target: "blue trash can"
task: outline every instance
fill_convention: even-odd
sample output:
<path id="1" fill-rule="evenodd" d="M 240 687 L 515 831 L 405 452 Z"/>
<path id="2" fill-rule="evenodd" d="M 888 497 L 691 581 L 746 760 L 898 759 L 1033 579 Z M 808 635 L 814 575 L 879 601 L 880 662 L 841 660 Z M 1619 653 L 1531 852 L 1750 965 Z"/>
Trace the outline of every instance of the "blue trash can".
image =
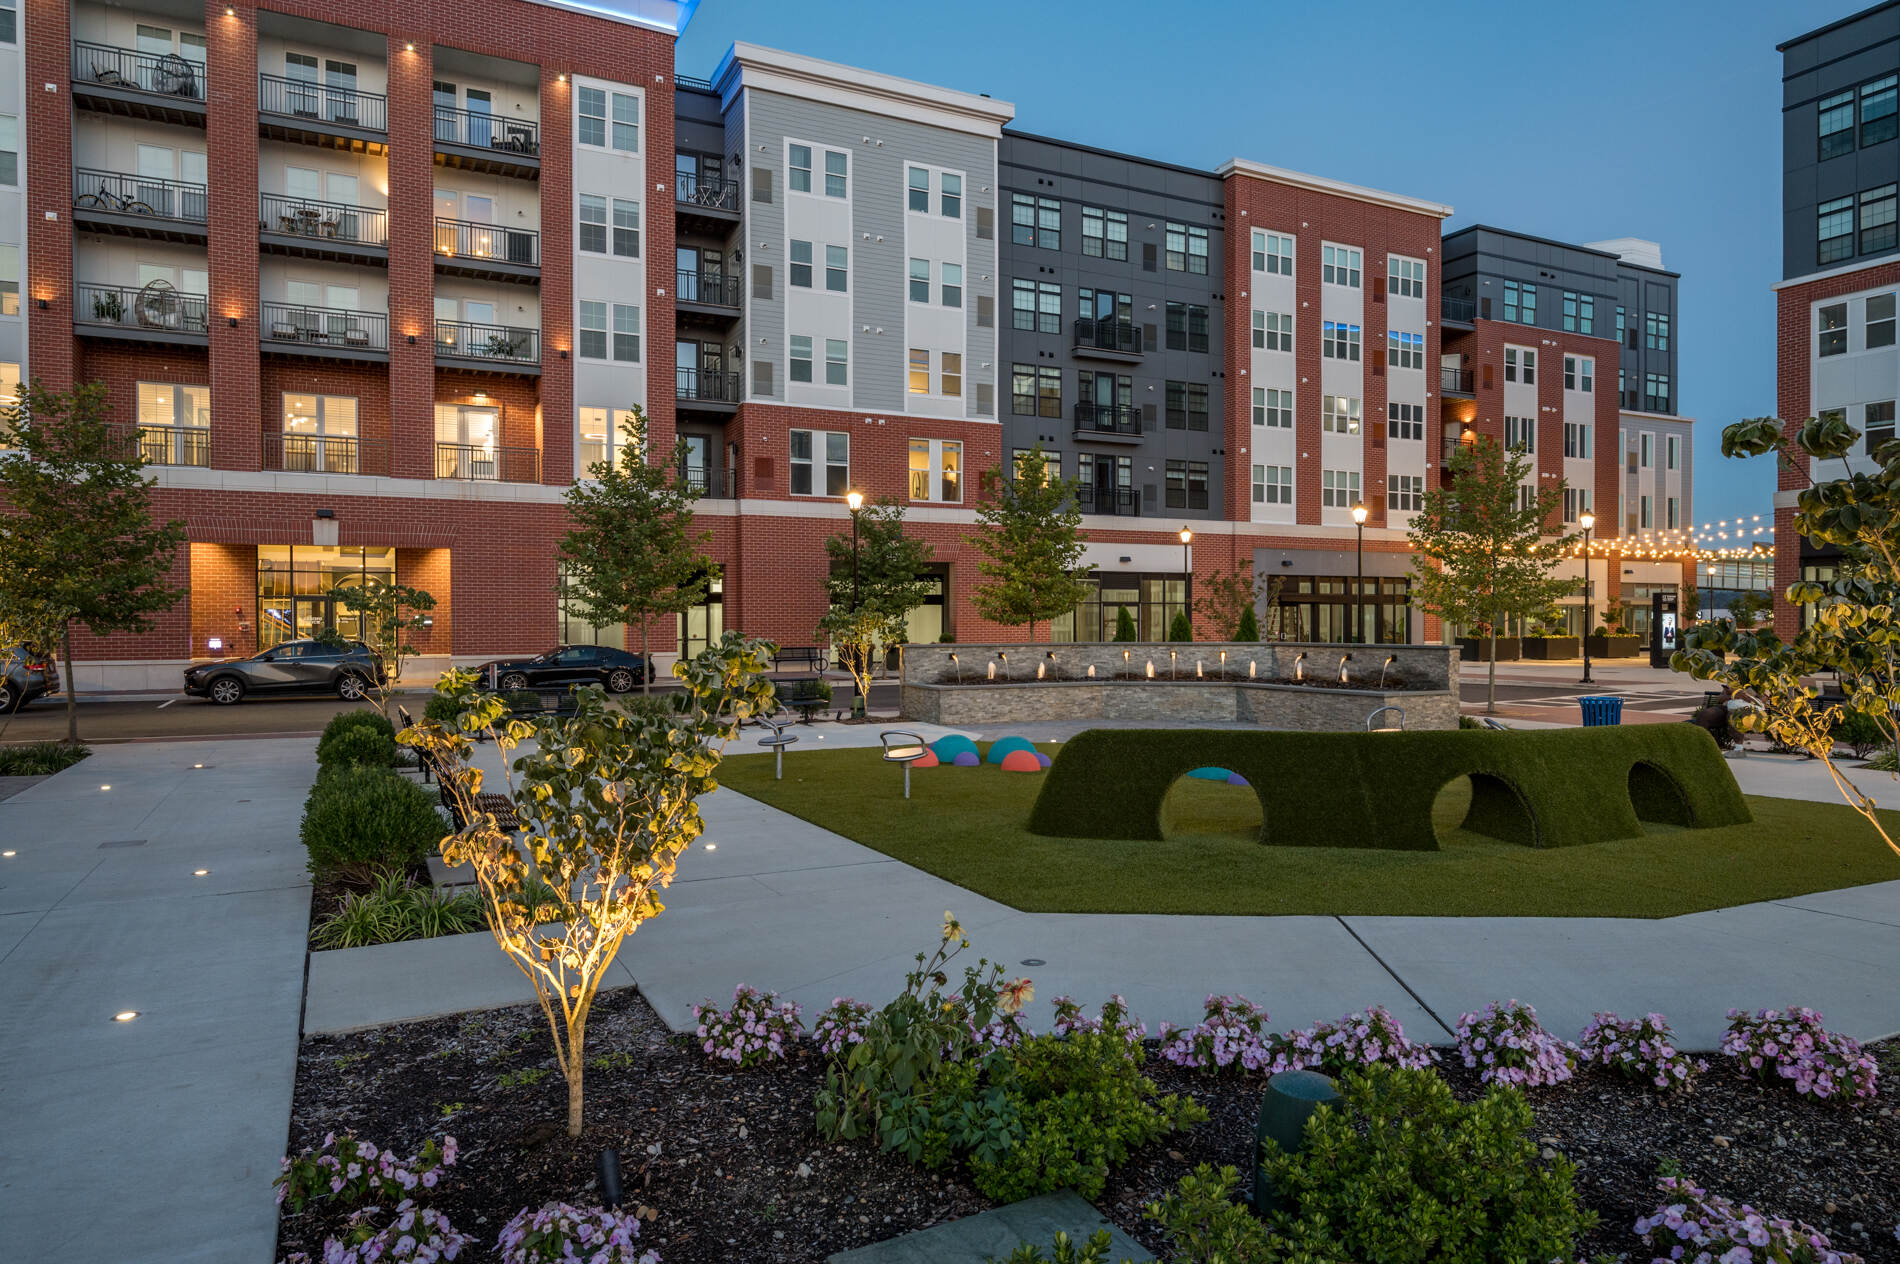
<path id="1" fill-rule="evenodd" d="M 1582 714 L 1582 723 L 1584 727 L 1613 725 L 1620 725 L 1621 717 L 1622 697 L 1613 695 L 1582 696 L 1578 699 Z"/>

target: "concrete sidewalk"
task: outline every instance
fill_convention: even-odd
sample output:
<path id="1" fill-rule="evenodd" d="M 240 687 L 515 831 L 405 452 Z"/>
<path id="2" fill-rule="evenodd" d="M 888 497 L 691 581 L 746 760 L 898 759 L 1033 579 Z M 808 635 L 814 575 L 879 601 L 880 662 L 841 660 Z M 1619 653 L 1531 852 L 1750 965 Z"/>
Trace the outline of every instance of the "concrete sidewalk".
<path id="1" fill-rule="evenodd" d="M 285 1146 L 298 1043 L 309 894 L 296 827 L 314 767 L 312 742 L 305 740 L 163 743 L 98 748 L 91 758 L 1 803 L 0 905 L 0 1103 L 6 1138 L 0 1146 L 0 1256 L 23 1261 L 149 1261 L 257 1264 L 273 1259 L 277 1216 L 269 1188 Z M 133 1022 L 112 1021 L 127 1009 L 140 1014 Z"/>

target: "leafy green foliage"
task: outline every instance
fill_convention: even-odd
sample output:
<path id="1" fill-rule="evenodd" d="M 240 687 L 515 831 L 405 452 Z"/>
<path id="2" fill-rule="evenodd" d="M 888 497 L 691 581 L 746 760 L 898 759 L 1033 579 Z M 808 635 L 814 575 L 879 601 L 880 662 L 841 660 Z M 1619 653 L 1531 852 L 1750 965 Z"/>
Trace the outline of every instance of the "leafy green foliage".
<path id="1" fill-rule="evenodd" d="M 457 697 L 438 692 L 431 695 L 424 708 L 424 721 L 454 728 L 462 709 L 461 700 Z"/>
<path id="2" fill-rule="evenodd" d="M 542 711 L 542 699 L 540 694 L 530 689 L 509 690 L 502 695 L 502 699 L 511 712 L 518 714 L 534 714 Z"/>
<path id="3" fill-rule="evenodd" d="M 379 733 L 394 740 L 395 727 L 388 718 L 379 711 L 360 707 L 340 712 L 327 723 L 321 737 L 326 738 L 339 731 L 351 728 L 360 728 Z"/>
<path id="4" fill-rule="evenodd" d="M 340 765 L 351 765 L 387 768 L 394 763 L 397 751 L 392 735 L 367 726 L 350 724 L 339 727 L 333 723 L 319 740 L 316 753 L 319 766 L 324 769 Z"/>
<path id="5" fill-rule="evenodd" d="M 1126 605 L 1117 609 L 1116 627 L 1113 639 L 1116 642 L 1135 642 L 1138 638 L 1134 620 Z"/>
<path id="6" fill-rule="evenodd" d="M 345 894 L 337 910 L 319 923 L 312 934 L 315 946 L 327 949 L 348 948 L 478 931 L 485 925 L 480 900 L 470 892 L 457 893 L 412 882 L 403 871 L 383 873 L 368 891 Z"/>
<path id="7" fill-rule="evenodd" d="M 1168 639 L 1172 642 L 1191 642 L 1194 638 L 1191 622 L 1185 611 L 1177 611 L 1170 624 Z"/>
<path id="8" fill-rule="evenodd" d="M 1214 627 L 1217 636 L 1233 641 L 1258 641 L 1259 635 L 1256 607 L 1264 599 L 1269 609 L 1276 606 L 1284 580 L 1279 576 L 1268 577 L 1255 571 L 1251 562 L 1244 560 L 1227 569 L 1216 569 L 1199 582 L 1203 593 L 1194 603 L 1194 611 Z"/>
<path id="9" fill-rule="evenodd" d="M 0 776 L 28 776 L 51 775 L 77 763 L 90 755 L 91 751 L 86 747 L 48 741 L 42 741 L 11 746 L 0 747 Z"/>
<path id="10" fill-rule="evenodd" d="M 1045 1253 L 1039 1245 L 1022 1243 L 1000 1264 L 1113 1264 L 1110 1255 L 1112 1240 L 1108 1230 L 1100 1229 L 1079 1245 L 1061 1230 L 1056 1233 L 1049 1253 Z M 993 1256 L 989 1264 L 999 1264 Z"/>
<path id="11" fill-rule="evenodd" d="M 1052 478 L 1039 443 L 1021 456 L 1012 471 L 988 470 L 982 478 L 984 496 L 976 515 L 981 532 L 966 539 L 981 555 L 977 568 L 980 577 L 971 598 L 983 617 L 1003 625 L 1028 625 L 1030 642 L 1034 643 L 1036 621 L 1051 619 L 1074 608 L 1090 590 L 1082 580 L 1084 543 L 1074 481 Z"/>
<path id="12" fill-rule="evenodd" d="M 1340 1080 L 1340 1103 L 1322 1107 L 1308 1120 L 1301 1152 L 1290 1156 L 1270 1140 L 1263 1145 L 1262 1174 L 1290 1207 L 1272 1216 L 1272 1227 L 1295 1248 L 1328 1259 L 1375 1260 L 1388 1264 L 1500 1264 L 1529 1260 L 1574 1259 L 1578 1238 L 1593 1227 L 1597 1216 L 1577 1207 L 1572 1163 L 1560 1156 L 1545 1163 L 1530 1135 L 1535 1119 L 1520 1092 L 1495 1087 L 1474 1103 L 1459 1103 L 1437 1073 L 1373 1065 Z"/>
<path id="13" fill-rule="evenodd" d="M 907 615 L 926 600 L 930 587 L 921 577 L 934 552 L 929 544 L 904 533 L 904 503 L 892 497 L 865 505 L 856 513 L 855 554 L 853 532 L 848 530 L 825 541 L 830 563 L 826 583 L 828 608 L 818 627 L 829 635 L 837 662 L 851 672 L 861 694 L 868 691 L 878 648 L 908 640 Z"/>
<path id="14" fill-rule="evenodd" d="M 1247 1208 L 1233 1200 L 1240 1176 L 1233 1166 L 1224 1166 L 1217 1171 L 1204 1162 L 1178 1182 L 1174 1190 L 1146 1207 L 1145 1216 L 1168 1236 L 1173 1264 L 1250 1264 L 1283 1257 L 1269 1254 L 1270 1244 L 1279 1245 Z M 1284 1256 L 1284 1264 L 1310 1264 L 1304 1254 Z"/>
<path id="15" fill-rule="evenodd" d="M 1874 748 L 1889 744 L 1892 740 L 1872 714 L 1854 710 L 1836 710 L 1830 733 L 1835 742 L 1849 747 L 1856 757 L 1863 757 Z"/>
<path id="16" fill-rule="evenodd" d="M 1256 642 L 1261 638 L 1254 608 L 1251 604 L 1244 609 L 1232 638 L 1235 642 Z"/>
<path id="17" fill-rule="evenodd" d="M 340 608 L 357 615 L 363 643 L 379 667 L 378 675 L 367 682 L 376 694 L 380 710 L 387 715 L 392 694 L 400 682 L 404 661 L 421 653 L 410 636 L 432 624 L 428 614 L 437 605 L 434 596 L 425 590 L 396 583 L 379 575 L 367 575 L 354 583 L 341 585 L 333 591 Z"/>
<path id="18" fill-rule="evenodd" d="M 447 831 L 431 792 L 383 766 L 336 765 L 322 771 L 306 802 L 299 837 L 308 852 L 308 867 L 313 874 L 362 885 L 391 870 L 404 871 L 427 858 Z"/>

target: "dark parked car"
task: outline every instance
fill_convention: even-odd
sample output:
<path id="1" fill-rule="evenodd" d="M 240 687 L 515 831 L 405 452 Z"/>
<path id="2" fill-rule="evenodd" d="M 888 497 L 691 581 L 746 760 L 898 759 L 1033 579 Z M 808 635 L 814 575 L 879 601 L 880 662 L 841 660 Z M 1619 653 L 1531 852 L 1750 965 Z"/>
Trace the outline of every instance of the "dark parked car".
<path id="1" fill-rule="evenodd" d="M 484 664 L 476 669 L 484 685 L 489 683 L 492 669 L 493 683 L 501 691 L 550 688 L 564 690 L 570 686 L 600 684 L 613 693 L 627 693 L 639 686 L 643 675 L 648 683 L 657 677 L 653 667 L 639 654 L 604 646 L 566 645 L 532 658 L 503 659 Z"/>
<path id="2" fill-rule="evenodd" d="M 360 642 L 334 643 L 310 639 L 285 642 L 248 658 L 230 659 L 191 666 L 184 673 L 184 693 L 225 705 L 236 703 L 248 695 L 331 692 L 346 700 L 362 699 L 371 688 L 371 681 L 381 682 L 384 674 L 371 652 Z"/>
<path id="3" fill-rule="evenodd" d="M 62 679 L 50 655 L 43 655 L 18 647 L 0 649 L 0 714 L 12 713 L 42 695 L 58 692 Z"/>

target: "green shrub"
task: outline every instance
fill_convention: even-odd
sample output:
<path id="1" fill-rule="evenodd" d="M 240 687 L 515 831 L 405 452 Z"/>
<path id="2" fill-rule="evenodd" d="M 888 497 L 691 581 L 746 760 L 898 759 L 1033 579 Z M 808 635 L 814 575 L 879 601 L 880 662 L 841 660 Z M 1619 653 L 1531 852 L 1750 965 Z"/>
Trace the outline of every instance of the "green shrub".
<path id="1" fill-rule="evenodd" d="M 463 709 L 461 702 L 454 697 L 438 693 L 431 695 L 425 706 L 423 720 L 438 723 L 453 729 Z"/>
<path id="2" fill-rule="evenodd" d="M 1172 642 L 1191 642 L 1194 638 L 1191 622 L 1185 610 L 1176 612 L 1170 625 L 1167 639 Z"/>
<path id="3" fill-rule="evenodd" d="M 1862 711 L 1841 709 L 1836 715 L 1829 734 L 1836 743 L 1850 747 L 1857 758 L 1863 758 L 1871 751 L 1878 747 L 1891 744 L 1891 739 L 1872 715 Z"/>
<path id="4" fill-rule="evenodd" d="M 480 897 L 470 892 L 456 893 L 411 882 L 405 874 L 398 871 L 384 874 L 369 891 L 345 895 L 337 911 L 325 918 L 316 928 L 312 938 L 318 948 L 346 948 L 477 931 L 486 926 Z"/>
<path id="5" fill-rule="evenodd" d="M 1485 727 L 1476 717 L 1462 714 L 1459 717 L 1458 729 L 1463 730 L 1481 730 Z"/>
<path id="6" fill-rule="evenodd" d="M 1573 1165 L 1562 1156 L 1544 1163 L 1532 1138 L 1533 1114 L 1520 1092 L 1496 1086 L 1476 1102 L 1460 1103 L 1436 1072 L 1373 1065 L 1342 1077 L 1339 1104 L 1320 1107 L 1307 1123 L 1301 1152 L 1290 1156 L 1269 1139 L 1264 1145 L 1260 1171 L 1288 1206 L 1271 1217 L 1271 1227 L 1293 1247 L 1327 1259 L 1379 1261 L 1384 1264 L 1496 1264 L 1527 1260 L 1576 1259 L 1577 1240 L 1594 1226 L 1597 1216 L 1577 1206 Z"/>
<path id="7" fill-rule="evenodd" d="M 506 692 L 503 696 L 504 703 L 517 715 L 539 713 L 543 708 L 541 695 L 531 690 L 519 689 Z"/>
<path id="8" fill-rule="evenodd" d="M 333 724 L 323 735 L 317 746 L 317 761 L 321 769 L 344 765 L 388 768 L 395 762 L 396 748 L 392 735 L 367 726 L 354 723 L 338 727 Z"/>
<path id="9" fill-rule="evenodd" d="M 330 720 L 323 731 L 324 738 L 342 729 L 358 727 L 378 732 L 394 740 L 395 726 L 380 711 L 367 707 L 358 707 L 338 713 Z"/>
<path id="10" fill-rule="evenodd" d="M 1260 638 L 1257 617 L 1252 606 L 1248 606 L 1243 611 L 1233 638 L 1237 642 L 1257 642 Z"/>
<path id="11" fill-rule="evenodd" d="M 1137 640 L 1137 632 L 1133 618 L 1126 606 L 1118 608 L 1115 633 L 1113 638 L 1114 642 L 1133 642 Z"/>
<path id="12" fill-rule="evenodd" d="M 675 700 L 684 701 L 685 694 L 677 692 L 641 693 L 630 694 L 619 700 L 619 705 L 631 714 L 668 720 L 679 713 Z"/>
<path id="13" fill-rule="evenodd" d="M 391 870 L 403 871 L 427 858 L 448 831 L 433 792 L 383 767 L 338 765 L 321 772 L 306 804 L 299 835 L 308 853 L 308 867 L 313 874 L 362 885 Z"/>
<path id="14" fill-rule="evenodd" d="M 1113 1264 L 1110 1253 L 1112 1240 L 1108 1230 L 1100 1229 L 1078 1246 L 1064 1231 L 1058 1231 L 1054 1238 L 1050 1253 L 1045 1253 L 1040 1246 L 1026 1243 L 1018 1245 L 1004 1261 L 993 1257 L 989 1264 Z M 1129 1264 L 1125 1257 L 1121 1264 Z"/>
<path id="15" fill-rule="evenodd" d="M 1168 1240 L 1166 1259 L 1172 1264 L 1334 1264 L 1338 1262 L 1292 1246 L 1269 1229 L 1233 1198 L 1240 1176 L 1232 1165 L 1217 1170 L 1203 1162 L 1162 1199 L 1147 1205 L 1143 1216 L 1159 1227 Z M 1078 1247 L 1059 1234 L 1050 1255 L 1036 1245 L 1023 1244 L 1003 1264 L 1110 1264 L 1110 1239 L 1106 1231 L 1101 1231 Z"/>
<path id="16" fill-rule="evenodd" d="M 38 776 L 55 774 L 91 755 L 90 748 L 51 741 L 40 741 L 0 748 L 0 776 Z"/>

